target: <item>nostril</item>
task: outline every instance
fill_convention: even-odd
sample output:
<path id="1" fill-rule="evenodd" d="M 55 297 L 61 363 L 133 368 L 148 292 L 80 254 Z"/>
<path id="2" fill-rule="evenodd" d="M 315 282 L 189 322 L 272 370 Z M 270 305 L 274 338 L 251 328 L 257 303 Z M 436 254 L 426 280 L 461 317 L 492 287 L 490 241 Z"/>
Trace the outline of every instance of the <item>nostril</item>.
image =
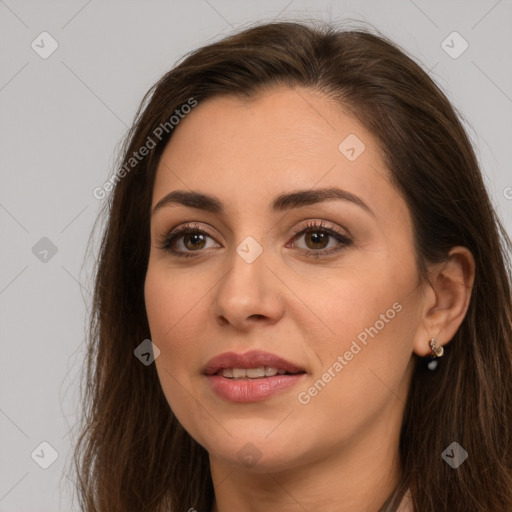
<path id="1" fill-rule="evenodd" d="M 219 318 L 219 323 L 223 326 L 228 325 L 229 323 L 229 322 L 225 317 L 221 316 Z"/>

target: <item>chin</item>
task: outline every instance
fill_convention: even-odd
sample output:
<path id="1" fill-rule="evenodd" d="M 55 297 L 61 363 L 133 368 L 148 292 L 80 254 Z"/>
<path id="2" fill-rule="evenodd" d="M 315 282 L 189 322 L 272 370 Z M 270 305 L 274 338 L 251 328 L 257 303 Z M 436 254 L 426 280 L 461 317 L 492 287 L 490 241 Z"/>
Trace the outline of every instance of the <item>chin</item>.
<path id="1" fill-rule="evenodd" d="M 225 444 L 216 443 L 212 442 L 207 448 L 210 456 L 231 466 L 236 466 L 237 470 L 244 470 L 259 473 L 279 472 L 296 467 L 300 460 L 306 457 L 296 450 L 299 445 L 303 449 L 303 442 L 296 441 L 291 436 L 280 437 L 276 435 L 271 441 L 267 432 L 261 432 L 259 434 L 243 436 L 239 434 L 235 439 L 231 438 L 225 440 Z"/>

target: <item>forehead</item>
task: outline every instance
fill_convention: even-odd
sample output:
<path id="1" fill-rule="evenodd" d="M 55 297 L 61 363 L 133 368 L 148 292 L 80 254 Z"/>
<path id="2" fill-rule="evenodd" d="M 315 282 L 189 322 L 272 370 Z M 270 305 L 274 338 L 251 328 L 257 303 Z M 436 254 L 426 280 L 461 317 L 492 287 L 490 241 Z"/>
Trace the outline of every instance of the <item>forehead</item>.
<path id="1" fill-rule="evenodd" d="M 214 97 L 199 103 L 177 126 L 160 160 L 154 185 L 152 206 L 173 189 L 202 191 L 218 197 L 236 212 L 253 207 L 254 211 L 267 207 L 273 197 L 285 191 L 333 186 L 340 187 L 359 196 L 376 211 L 380 209 L 403 217 L 404 204 L 395 188 L 390 185 L 389 172 L 383 161 L 378 140 L 340 104 L 320 93 L 305 89 L 275 88 L 248 100 L 230 96 Z"/>
<path id="2" fill-rule="evenodd" d="M 223 142 L 228 146 L 232 139 L 247 143 L 247 149 L 263 144 L 276 152 L 283 153 L 290 149 L 300 152 L 304 143 L 304 150 L 323 149 L 317 145 L 324 143 L 329 148 L 334 142 L 336 150 L 339 137 L 350 130 L 357 132 L 364 138 L 371 136 L 356 119 L 349 115 L 343 105 L 315 91 L 299 88 L 290 89 L 282 87 L 263 92 L 250 99 L 245 99 L 232 96 L 225 96 L 210 98 L 200 103 L 181 125 L 173 137 L 183 139 L 191 135 L 190 130 L 184 135 L 182 127 L 193 124 L 190 128 L 199 131 L 194 135 L 197 141 L 205 145 Z"/>

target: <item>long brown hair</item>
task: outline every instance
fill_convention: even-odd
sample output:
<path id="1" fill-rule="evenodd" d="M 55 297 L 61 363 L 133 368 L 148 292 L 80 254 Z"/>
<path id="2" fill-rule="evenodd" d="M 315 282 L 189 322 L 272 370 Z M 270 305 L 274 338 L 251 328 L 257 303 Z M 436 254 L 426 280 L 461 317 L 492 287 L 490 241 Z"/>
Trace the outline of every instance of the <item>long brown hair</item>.
<path id="1" fill-rule="evenodd" d="M 164 397 L 154 364 L 146 367 L 134 355 L 134 349 L 150 335 L 143 293 L 150 247 L 149 218 L 153 185 L 159 158 L 175 128 L 168 119 L 185 105 L 223 94 L 249 98 L 275 85 L 298 86 L 321 92 L 343 104 L 377 138 L 394 184 L 406 200 L 413 219 L 419 272 L 427 279 L 427 263 L 444 261 L 451 247 L 462 244 L 472 252 L 477 267 L 468 312 L 435 372 L 428 371 L 417 356 L 401 432 L 400 457 L 403 470 L 402 480 L 380 511 L 395 511 L 406 489 L 410 488 L 415 509 L 422 512 L 510 512 L 512 508 L 512 328 L 510 241 L 494 211 L 484 185 L 476 156 L 458 115 L 440 89 L 411 57 L 385 37 L 363 30 L 337 30 L 331 26 L 280 22 L 255 26 L 193 52 L 160 79 L 145 95 L 124 145 L 113 192 L 105 203 L 106 220 L 97 266 L 83 394 L 84 418 L 75 453 L 80 503 L 85 512 L 185 511 L 193 507 L 201 512 L 211 511 L 214 496 L 207 452 L 181 427 Z M 454 441 L 468 451 L 468 460 L 454 470 L 440 455 Z M 129 159 L 145 145 L 148 154 L 134 162 Z"/>

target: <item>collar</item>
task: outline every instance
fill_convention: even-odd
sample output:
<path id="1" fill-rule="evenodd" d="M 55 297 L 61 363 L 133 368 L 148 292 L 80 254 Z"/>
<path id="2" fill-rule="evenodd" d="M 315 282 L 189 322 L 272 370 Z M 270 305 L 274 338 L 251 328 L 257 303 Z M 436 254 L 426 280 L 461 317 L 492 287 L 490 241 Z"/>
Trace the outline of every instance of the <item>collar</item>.
<path id="1" fill-rule="evenodd" d="M 408 489 L 403 498 L 397 510 L 397 512 L 414 512 L 410 490 Z"/>

